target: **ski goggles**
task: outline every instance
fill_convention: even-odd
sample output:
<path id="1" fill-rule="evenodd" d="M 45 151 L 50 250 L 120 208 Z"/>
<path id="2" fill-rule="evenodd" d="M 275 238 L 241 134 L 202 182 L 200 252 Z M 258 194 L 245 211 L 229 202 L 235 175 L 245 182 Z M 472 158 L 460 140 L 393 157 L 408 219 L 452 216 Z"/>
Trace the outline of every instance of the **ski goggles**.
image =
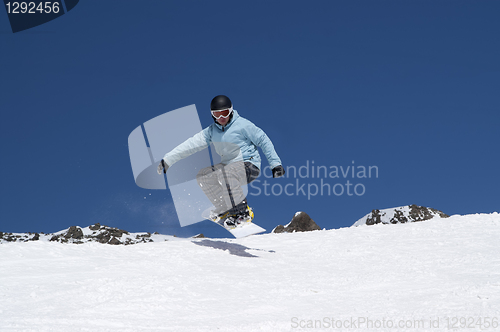
<path id="1" fill-rule="evenodd" d="M 220 117 L 226 118 L 232 113 L 233 109 L 231 106 L 230 108 L 222 110 L 211 110 L 212 116 L 216 119 L 222 118 Z"/>

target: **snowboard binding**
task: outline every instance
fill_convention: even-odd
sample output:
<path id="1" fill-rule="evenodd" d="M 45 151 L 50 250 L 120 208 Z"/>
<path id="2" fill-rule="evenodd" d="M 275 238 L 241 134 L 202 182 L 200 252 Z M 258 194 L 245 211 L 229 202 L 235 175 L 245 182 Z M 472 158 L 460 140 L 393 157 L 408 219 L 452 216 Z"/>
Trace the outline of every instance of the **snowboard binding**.
<path id="1" fill-rule="evenodd" d="M 252 221 L 254 217 L 254 214 L 252 208 L 251 208 L 247 205 L 246 209 L 242 212 L 238 214 L 228 215 L 223 219 L 223 226 L 230 229 L 233 229 L 237 227 L 240 227 L 246 223 L 248 223 Z"/>

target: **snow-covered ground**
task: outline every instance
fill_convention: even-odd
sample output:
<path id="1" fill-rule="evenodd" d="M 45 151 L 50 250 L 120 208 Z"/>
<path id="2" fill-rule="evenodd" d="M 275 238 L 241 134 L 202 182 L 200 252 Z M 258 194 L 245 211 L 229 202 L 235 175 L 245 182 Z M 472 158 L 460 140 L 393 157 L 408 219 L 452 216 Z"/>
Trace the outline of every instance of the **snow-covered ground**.
<path id="1" fill-rule="evenodd" d="M 183 239 L 126 246 L 114 246 L 96 243 L 64 244 L 45 241 L 0 244 L 0 331 L 294 331 L 298 330 L 443 331 L 456 330 L 479 331 L 481 323 L 484 330 L 499 330 L 500 318 L 500 213 L 458 216 L 415 223 L 367 226 L 303 233 L 264 234 L 241 239 Z"/>

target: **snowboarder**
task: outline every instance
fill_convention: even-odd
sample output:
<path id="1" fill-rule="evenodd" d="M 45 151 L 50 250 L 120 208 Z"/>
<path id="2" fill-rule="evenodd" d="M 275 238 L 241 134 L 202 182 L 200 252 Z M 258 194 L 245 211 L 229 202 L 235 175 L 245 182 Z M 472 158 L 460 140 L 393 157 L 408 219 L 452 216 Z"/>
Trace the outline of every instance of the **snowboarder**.
<path id="1" fill-rule="evenodd" d="M 262 149 L 269 163 L 274 179 L 283 176 L 285 171 L 271 141 L 263 131 L 248 120 L 240 116 L 227 96 L 217 95 L 211 102 L 211 112 L 214 123 L 180 144 L 170 152 L 166 153 L 158 166 L 158 174 L 165 173 L 169 167 L 178 161 L 206 148 L 213 142 L 216 151 L 221 157 L 221 163 L 201 169 L 197 176 L 197 182 L 207 197 L 215 207 L 210 216 L 213 221 L 223 220 L 225 226 L 236 226 L 242 222 L 252 220 L 253 216 L 252 209 L 248 206 L 246 198 L 241 187 L 255 180 L 260 175 L 261 161 L 258 146 Z"/>

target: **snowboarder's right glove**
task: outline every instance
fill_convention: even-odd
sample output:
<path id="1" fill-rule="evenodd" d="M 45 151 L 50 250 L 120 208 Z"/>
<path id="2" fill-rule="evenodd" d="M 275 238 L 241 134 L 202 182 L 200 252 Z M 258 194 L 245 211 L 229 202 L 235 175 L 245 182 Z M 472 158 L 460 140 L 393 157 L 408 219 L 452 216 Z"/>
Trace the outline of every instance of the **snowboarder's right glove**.
<path id="1" fill-rule="evenodd" d="M 284 168 L 280 165 L 279 165 L 272 169 L 273 177 L 274 178 L 278 178 L 284 175 L 285 173 L 285 172 Z"/>
<path id="2" fill-rule="evenodd" d="M 159 165 L 158 164 L 157 173 L 161 175 L 162 171 L 166 174 L 166 172 L 169 167 L 167 163 L 162 159 Z"/>

